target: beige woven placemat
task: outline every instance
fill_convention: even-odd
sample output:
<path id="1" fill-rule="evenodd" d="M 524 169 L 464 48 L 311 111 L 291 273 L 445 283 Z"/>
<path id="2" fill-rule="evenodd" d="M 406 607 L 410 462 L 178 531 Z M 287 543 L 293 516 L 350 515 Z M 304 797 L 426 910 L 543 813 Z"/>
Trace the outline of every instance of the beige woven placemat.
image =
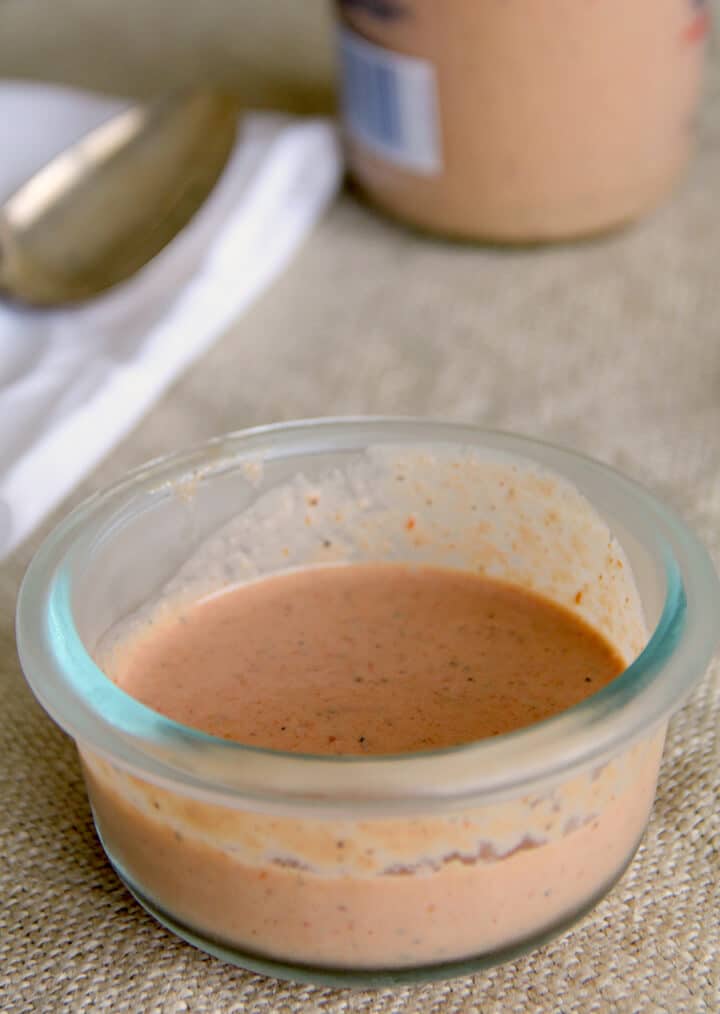
<path id="1" fill-rule="evenodd" d="M 701 155 L 688 182 L 671 205 L 634 230 L 597 244 L 539 252 L 499 253 L 426 242 L 376 218 L 346 198 L 341 201 L 282 280 L 169 395 L 76 494 L 75 500 L 153 454 L 223 430 L 280 418 L 354 412 L 423 413 L 466 419 L 546 436 L 579 447 L 644 480 L 686 514 L 720 561 L 720 83 L 716 71 L 706 111 Z M 474 977 L 413 988 L 356 992 L 279 983 L 226 966 L 179 942 L 142 912 L 111 872 L 94 837 L 72 744 L 42 713 L 23 684 L 14 649 L 12 614 L 17 585 L 37 538 L 0 571 L 0 1006 L 8 1014 L 61 1011 L 160 1014 L 251 1011 L 266 1014 L 397 1014 L 657 1012 L 720 1012 L 720 813 L 718 665 L 672 724 L 657 802 L 645 841 L 629 873 L 607 899 L 573 931 L 523 959 Z"/>

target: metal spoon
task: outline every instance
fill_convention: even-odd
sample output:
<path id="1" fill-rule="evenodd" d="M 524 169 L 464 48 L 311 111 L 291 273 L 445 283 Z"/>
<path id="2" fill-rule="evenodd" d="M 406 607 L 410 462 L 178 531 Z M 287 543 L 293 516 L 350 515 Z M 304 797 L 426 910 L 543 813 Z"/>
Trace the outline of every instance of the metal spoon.
<path id="1" fill-rule="evenodd" d="M 85 300 L 130 277 L 156 255 L 189 221 L 213 189 L 224 168 L 236 138 L 239 109 L 236 100 L 210 91 L 173 95 L 144 106 L 133 107 L 95 129 L 40 170 L 0 208 L 0 295 L 34 306 L 54 306 Z"/>

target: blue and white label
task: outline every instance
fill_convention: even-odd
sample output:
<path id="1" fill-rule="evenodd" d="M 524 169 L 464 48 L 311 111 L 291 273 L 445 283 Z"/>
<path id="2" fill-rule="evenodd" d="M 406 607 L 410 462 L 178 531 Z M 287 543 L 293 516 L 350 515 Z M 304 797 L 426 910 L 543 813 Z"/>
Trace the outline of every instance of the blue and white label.
<path id="1" fill-rule="evenodd" d="M 435 68 L 427 61 L 395 53 L 369 42 L 350 29 L 341 29 L 340 38 L 343 113 L 346 128 L 353 139 L 393 164 L 419 174 L 432 175 L 441 171 L 442 165 Z"/>

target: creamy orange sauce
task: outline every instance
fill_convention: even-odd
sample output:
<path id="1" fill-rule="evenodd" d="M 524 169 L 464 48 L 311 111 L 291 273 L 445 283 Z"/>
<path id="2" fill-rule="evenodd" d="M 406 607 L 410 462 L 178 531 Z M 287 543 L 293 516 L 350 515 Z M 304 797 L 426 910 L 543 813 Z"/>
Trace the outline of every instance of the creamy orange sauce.
<path id="1" fill-rule="evenodd" d="M 394 147 L 372 145 L 345 119 L 349 168 L 354 178 L 377 205 L 417 226 L 455 236 L 511 242 L 554 240 L 597 232 L 643 215 L 667 194 L 686 164 L 692 147 L 711 7 L 700 0 L 406 0 L 389 5 L 338 1 L 342 21 L 361 41 L 377 47 L 380 61 L 390 61 L 386 75 L 396 87 L 380 89 L 369 72 L 358 79 L 345 68 L 345 91 L 364 94 L 361 105 L 383 109 L 384 132 L 397 139 Z M 392 152 L 417 132 L 436 136 L 436 166 L 428 172 L 409 167 Z M 432 81 L 432 102 L 395 60 L 411 57 Z M 391 96 L 397 89 L 404 97 L 395 110 Z"/>
<path id="2" fill-rule="evenodd" d="M 597 750 L 596 724 L 588 720 L 585 760 L 567 748 L 562 729 L 537 757 L 535 775 L 493 790 L 499 764 L 494 743 L 481 740 L 532 723 L 593 693 L 637 657 L 648 638 L 632 567 L 606 524 L 572 485 L 501 460 L 431 453 L 421 448 L 376 449 L 347 469 L 310 480 L 303 476 L 269 490 L 197 547 L 165 583 L 133 602 L 95 646 L 95 662 L 129 692 L 188 724 L 253 745 L 326 754 L 324 758 L 266 756 L 178 736 L 169 746 L 171 776 L 154 777 L 79 743 L 96 825 L 111 861 L 132 889 L 191 938 L 223 944 L 247 965 L 266 959 L 340 971 L 411 969 L 497 954 L 534 941 L 592 903 L 628 864 L 647 821 L 662 751 L 664 724 L 613 750 Z M 516 736 L 505 743 L 506 756 L 527 762 L 532 737 Z M 427 750 L 480 738 L 480 745 L 447 757 Z M 218 792 L 198 786 L 194 776 L 207 777 L 219 760 Z"/>
<path id="3" fill-rule="evenodd" d="M 395 969 L 458 961 L 516 946 L 577 915 L 620 874 L 640 838 L 651 806 L 664 735 L 662 726 L 620 752 L 503 798 L 461 800 L 447 810 L 424 804 L 415 812 L 356 810 L 351 797 L 335 810 L 320 796 L 295 807 L 291 799 L 261 806 L 242 798 L 215 799 L 141 778 L 81 745 L 81 756 L 97 828 L 113 863 L 135 892 L 187 932 L 227 946 L 252 967 L 257 958 L 342 970 Z M 593 600 L 588 584 L 578 580 L 566 607 L 517 584 L 427 564 L 341 564 L 312 566 L 241 583 L 203 597 L 165 592 L 111 638 L 97 658 L 110 677 L 141 701 L 192 727 L 257 746 L 348 757 L 429 750 L 508 732 L 568 708 L 607 683 L 628 663 L 619 648 L 570 610 Z M 424 786 L 427 758 L 417 758 L 419 791 Z M 175 590 L 186 591 L 187 575 Z"/>
<path id="4" fill-rule="evenodd" d="M 113 676 L 124 690 L 159 712 L 204 732 L 256 746 L 321 754 L 374 754 L 410 752 L 448 747 L 512 731 L 567 709 L 599 689 L 625 668 L 622 659 L 604 638 L 567 609 L 520 587 L 457 570 L 395 564 L 367 564 L 308 568 L 259 580 L 227 590 L 156 622 L 117 654 Z"/>

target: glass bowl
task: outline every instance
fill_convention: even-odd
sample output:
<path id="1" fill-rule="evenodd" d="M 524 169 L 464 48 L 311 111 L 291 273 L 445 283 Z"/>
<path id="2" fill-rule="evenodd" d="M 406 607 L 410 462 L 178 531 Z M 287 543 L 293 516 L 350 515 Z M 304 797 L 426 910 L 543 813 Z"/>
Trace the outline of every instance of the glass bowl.
<path id="1" fill-rule="evenodd" d="M 18 601 L 17 638 L 25 676 L 44 709 L 77 743 L 98 835 L 115 870 L 142 905 L 167 927 L 207 952 L 260 973 L 320 983 L 373 985 L 452 977 L 502 962 L 562 931 L 602 899 L 632 859 L 652 807 L 667 721 L 701 677 L 710 659 L 720 628 L 719 587 L 710 559 L 688 527 L 644 489 L 602 464 L 545 443 L 470 426 L 400 419 L 346 419 L 288 423 L 230 435 L 146 465 L 74 510 L 43 543 L 27 571 Z M 559 715 L 516 732 L 449 749 L 394 756 L 332 757 L 281 753 L 217 739 L 171 721 L 126 695 L 102 672 L 103 643 L 150 602 L 199 597 L 228 584 L 295 566 L 357 559 L 421 561 L 467 568 L 526 584 L 575 610 L 612 638 L 629 662 L 623 674 L 599 692 Z"/>

